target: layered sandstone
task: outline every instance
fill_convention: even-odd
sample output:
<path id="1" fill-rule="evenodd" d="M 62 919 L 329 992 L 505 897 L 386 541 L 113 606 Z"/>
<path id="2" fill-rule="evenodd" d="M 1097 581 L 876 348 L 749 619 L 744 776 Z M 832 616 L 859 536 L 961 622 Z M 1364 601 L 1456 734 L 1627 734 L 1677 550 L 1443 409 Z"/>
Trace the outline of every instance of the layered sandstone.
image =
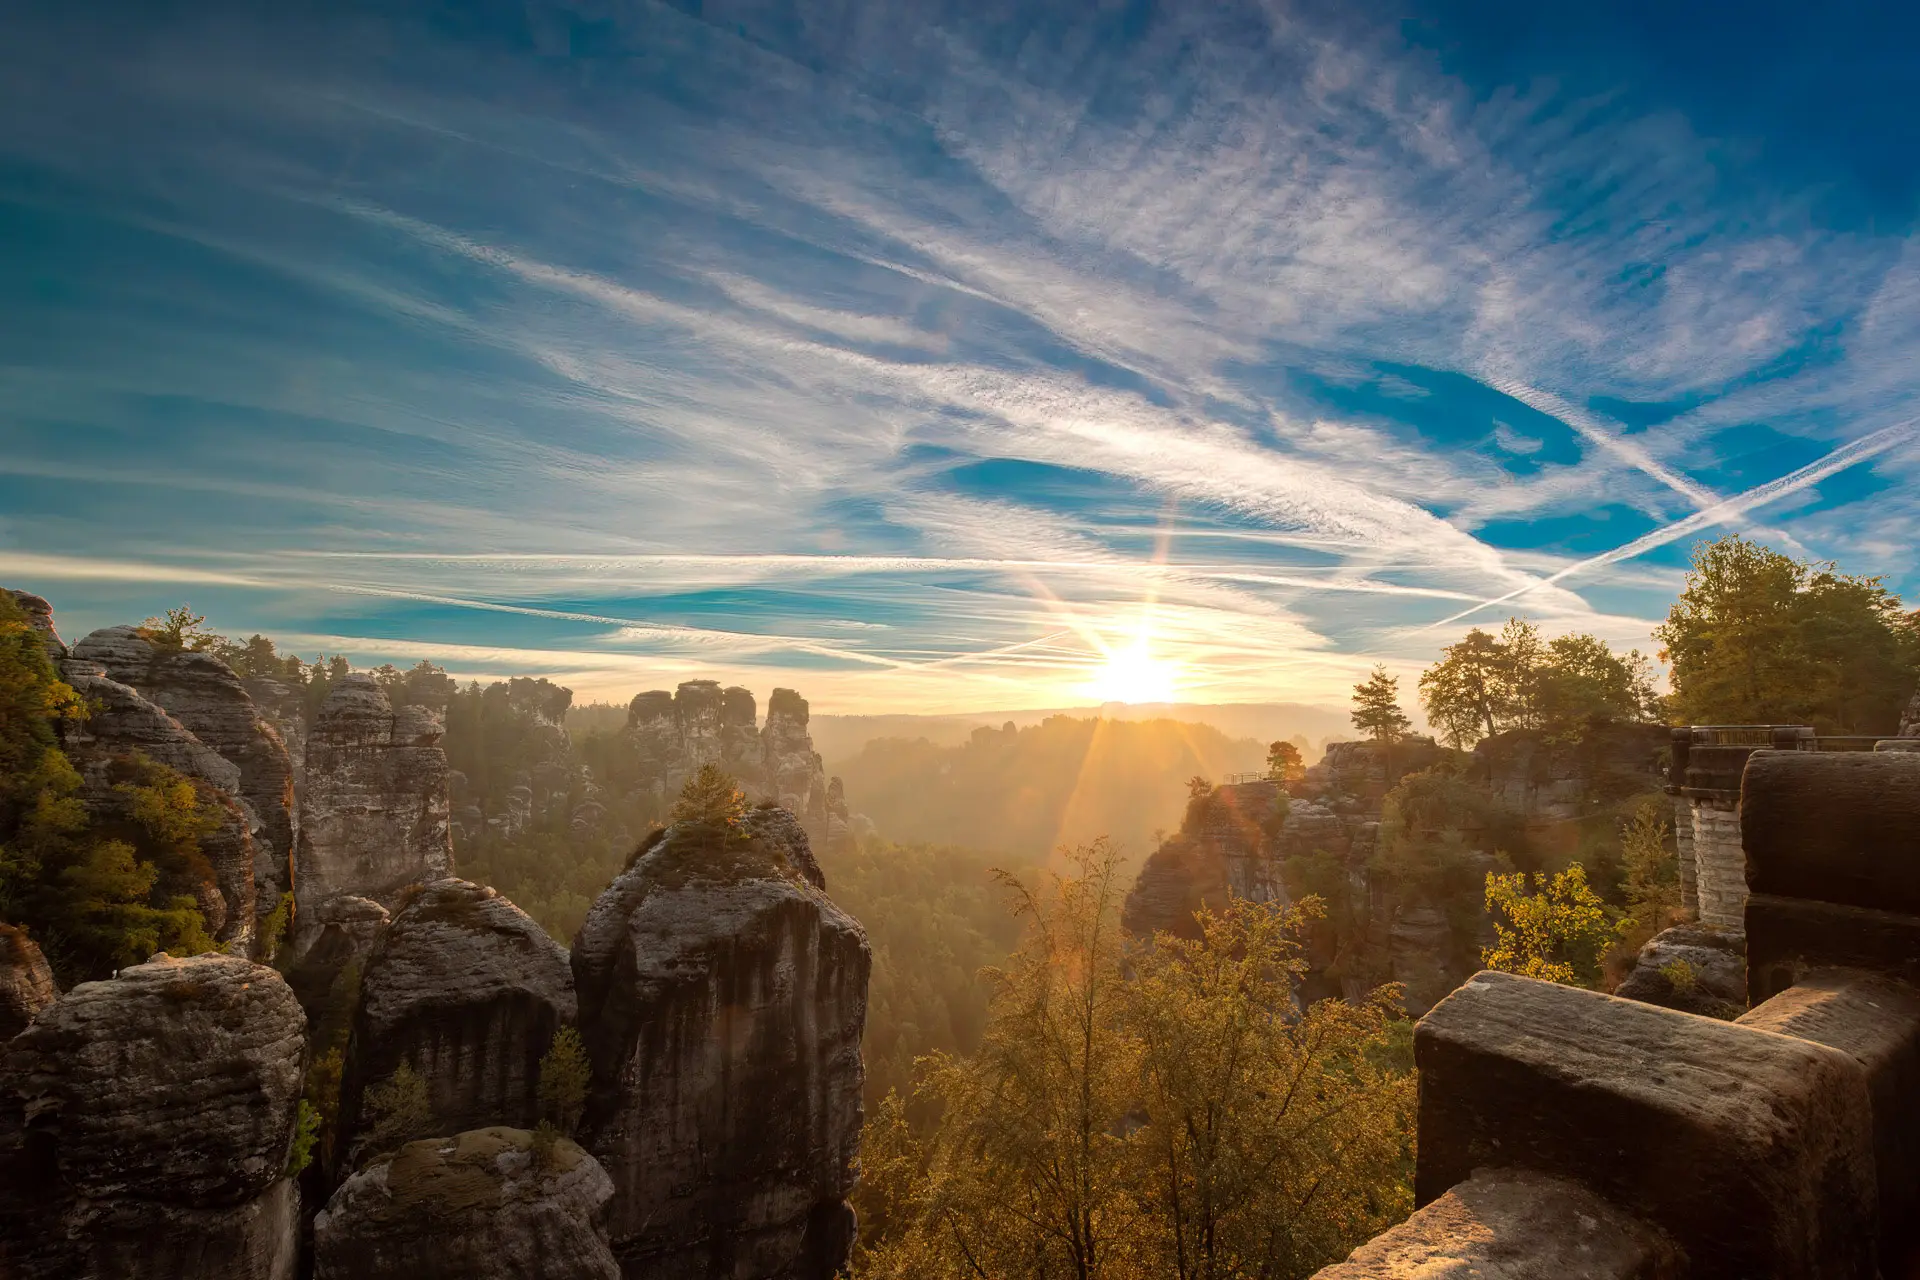
<path id="1" fill-rule="evenodd" d="M 514 1280 L 537 1276 L 545 1280 L 617 1280 L 621 1273 L 608 1244 L 603 1217 L 614 1187 L 600 1164 L 573 1142 L 561 1137 L 544 1156 L 527 1130 L 490 1127 L 446 1137 L 416 1141 L 356 1172 L 337 1189 L 314 1223 L 315 1280 Z"/>
<path id="2" fill-rule="evenodd" d="M 861 1118 L 861 1057 L 870 955 L 862 928 L 830 902 L 798 821 L 778 808 L 752 811 L 740 839 L 690 825 L 673 827 L 649 844 L 590 910 L 571 953 L 593 1081 L 582 1138 L 614 1181 L 608 1229 L 625 1274 L 668 1280 L 827 1280 L 845 1263 L 852 1238 L 851 1191 Z"/>
<path id="3" fill-rule="evenodd" d="M 212 954 L 184 959 L 159 956 L 108 981 L 82 983 L 46 1010 L 0 1054 L 0 1186 L 0 1272 L 27 1280 L 86 1277 L 150 1280 L 276 1280 L 293 1275 L 298 1198 L 285 1174 L 306 1061 L 305 1020 L 290 990 L 273 970 L 233 957 Z"/>
<path id="4" fill-rule="evenodd" d="M 373 677 L 357 672 L 344 678 L 331 692 L 315 718 L 305 750 L 306 782 L 295 866 L 296 942 L 301 951 L 313 941 L 319 906 L 338 895 L 360 896 L 390 905 L 406 886 L 451 875 L 453 862 L 449 825 L 448 771 L 440 715 L 418 704 L 394 709 Z"/>
<path id="5" fill-rule="evenodd" d="M 441 879 L 423 886 L 378 937 L 365 961 L 342 1083 L 339 1120 L 344 1149 L 351 1150 L 362 1128 L 364 1092 L 407 1062 L 424 1081 L 437 1132 L 454 1132 L 497 1124 L 531 1128 L 540 1118 L 536 1093 L 539 1065 L 559 1027 L 575 1021 L 575 997 L 567 954 L 529 917 L 493 889 L 458 879 Z"/>
<path id="6" fill-rule="evenodd" d="M 165 649 L 152 643 L 137 627 L 118 626 L 95 631 L 71 647 L 74 660 L 95 663 L 112 679 L 133 688 L 161 708 L 237 770 L 233 791 L 246 803 L 254 820 L 256 911 L 264 916 L 292 886 L 292 855 L 296 820 L 292 761 L 279 732 L 259 711 L 238 676 L 220 659 L 209 653 Z"/>
<path id="7" fill-rule="evenodd" d="M 1137 936 L 1148 937 L 1163 931 L 1186 937 L 1199 936 L 1194 914 L 1203 906 L 1217 912 L 1233 897 L 1261 902 L 1285 899 L 1275 845 L 1276 823 L 1294 820 L 1277 782 L 1257 781 L 1222 786 L 1190 804 L 1181 831 L 1164 841 L 1145 862 L 1123 906 L 1122 926 Z"/>
<path id="8" fill-rule="evenodd" d="M 50 968 L 40 949 L 23 930 L 11 925 L 0 924 L 0 1042 L 10 1038 L 25 1028 L 41 1010 L 54 1002 L 58 995 Z"/>

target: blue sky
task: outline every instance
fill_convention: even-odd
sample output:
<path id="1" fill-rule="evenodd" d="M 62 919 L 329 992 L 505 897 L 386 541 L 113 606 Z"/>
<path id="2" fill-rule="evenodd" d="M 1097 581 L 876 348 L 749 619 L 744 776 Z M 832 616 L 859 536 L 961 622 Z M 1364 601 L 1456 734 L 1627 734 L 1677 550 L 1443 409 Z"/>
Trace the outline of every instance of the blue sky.
<path id="1" fill-rule="evenodd" d="M 1902 6 L 1448 4 L 1421 8 L 1153 3 L 640 3 L 27 6 L 9 10 L 0 67 L 0 581 L 48 594 L 69 634 L 190 602 L 222 629 L 371 662 L 429 657 L 462 675 L 550 674 L 600 698 L 699 676 L 801 687 L 823 711 L 912 711 L 1057 705 L 1136 690 L 1197 701 L 1338 701 L 1374 661 L 1409 674 L 1468 626 L 1517 614 L 1646 649 L 1697 538 L 1732 530 L 1920 592 L 1920 112 L 1920 18 Z"/>

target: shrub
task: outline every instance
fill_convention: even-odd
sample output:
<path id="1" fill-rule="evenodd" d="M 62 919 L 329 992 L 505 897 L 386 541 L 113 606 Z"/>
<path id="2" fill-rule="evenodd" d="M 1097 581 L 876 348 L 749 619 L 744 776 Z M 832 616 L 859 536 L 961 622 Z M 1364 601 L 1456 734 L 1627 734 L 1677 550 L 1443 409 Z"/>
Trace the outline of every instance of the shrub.
<path id="1" fill-rule="evenodd" d="M 369 1089 L 366 1096 L 365 1111 L 370 1122 L 360 1151 L 368 1155 L 395 1150 L 407 1143 L 429 1135 L 433 1124 L 433 1115 L 425 1082 L 408 1063 L 403 1062 L 386 1081 Z"/>
<path id="2" fill-rule="evenodd" d="M 549 1050 L 539 1064 L 537 1096 L 544 1123 L 550 1122 L 562 1133 L 572 1135 L 582 1116 L 590 1080 L 590 1067 L 581 1037 L 574 1027 L 562 1027 L 556 1035 Z"/>

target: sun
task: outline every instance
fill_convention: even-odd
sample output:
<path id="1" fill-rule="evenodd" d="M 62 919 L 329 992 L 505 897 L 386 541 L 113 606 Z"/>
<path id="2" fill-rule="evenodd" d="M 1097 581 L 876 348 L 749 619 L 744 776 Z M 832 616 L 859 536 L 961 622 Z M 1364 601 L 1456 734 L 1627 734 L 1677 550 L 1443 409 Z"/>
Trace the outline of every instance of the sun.
<path id="1" fill-rule="evenodd" d="M 1123 648 L 1108 651 L 1105 662 L 1095 673 L 1088 691 L 1103 702 L 1150 703 L 1173 701 L 1180 671 L 1175 663 L 1153 656 L 1144 637 Z"/>

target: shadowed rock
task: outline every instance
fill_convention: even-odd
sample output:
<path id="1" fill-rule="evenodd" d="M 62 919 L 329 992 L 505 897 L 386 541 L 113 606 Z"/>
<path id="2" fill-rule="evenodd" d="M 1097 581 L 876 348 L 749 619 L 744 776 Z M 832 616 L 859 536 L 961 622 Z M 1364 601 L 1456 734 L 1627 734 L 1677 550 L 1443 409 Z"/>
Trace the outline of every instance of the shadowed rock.
<path id="1" fill-rule="evenodd" d="M 353 1175 L 338 1188 L 314 1223 L 315 1280 L 496 1280 L 536 1276 L 546 1280 L 617 1280 L 620 1274 L 601 1222 L 613 1185 L 599 1164 L 571 1140 L 559 1139 L 545 1162 L 535 1155 L 533 1135 L 521 1129 L 492 1127 L 408 1144 Z"/>
<path id="2" fill-rule="evenodd" d="M 1276 843 L 1267 830 L 1284 810 L 1278 783 L 1261 781 L 1224 785 L 1212 791 L 1204 802 L 1190 805 L 1181 831 L 1164 841 L 1146 861 L 1124 903 L 1122 921 L 1125 930 L 1143 938 L 1164 930 L 1189 939 L 1199 935 L 1193 914 L 1203 905 L 1217 912 L 1225 907 L 1230 896 L 1261 902 L 1285 898 L 1279 879 Z M 1294 807 L 1313 809 L 1306 801 Z"/>
<path id="3" fill-rule="evenodd" d="M 286 1168 L 304 1070 L 306 1021 L 286 984 L 272 970 L 231 956 L 208 955 L 176 960 L 163 955 L 107 981 L 79 984 L 0 1051 L 0 1219 L 0 1274 L 25 1278 L 93 1276 L 167 1280 L 186 1275 L 211 1280 L 291 1276 L 298 1211 Z"/>
<path id="4" fill-rule="evenodd" d="M 448 770 L 439 715 L 424 706 L 405 706 L 396 711 L 371 676 L 355 672 L 333 689 L 314 720 L 306 750 L 306 786 L 296 858 L 296 949 L 303 952 L 315 937 L 319 906 L 338 894 L 366 897 L 390 906 L 405 886 L 450 875 L 453 865 L 449 828 Z"/>
<path id="5" fill-rule="evenodd" d="M 50 968 L 38 946 L 20 928 L 0 923 L 0 1040 L 8 1039 L 23 1030 L 39 1011 L 54 1002 L 58 995 Z"/>
<path id="6" fill-rule="evenodd" d="M 1746 766 L 1740 803 L 1740 821 L 1748 887 L 1752 893 L 1920 914 L 1920 794 L 1920 755 L 1892 752 L 1815 752 L 1762 750 L 1754 752 Z"/>
<path id="7" fill-rule="evenodd" d="M 644 850 L 592 907 L 571 951 L 584 1035 L 592 1062 L 592 1087 L 583 1134 L 615 1184 L 608 1229 L 626 1275 L 664 1280 L 827 1280 L 844 1264 L 852 1241 L 851 1191 L 861 1118 L 863 1070 L 859 1053 L 871 960 L 863 931 L 825 896 L 803 832 L 790 813 L 760 808 L 745 819 L 747 837 L 734 842 L 694 825 L 672 827 Z"/>
<path id="8" fill-rule="evenodd" d="M 453 1132 L 499 1123 L 531 1128 L 539 1119 L 536 1091 L 539 1063 L 560 1027 L 575 1020 L 575 998 L 567 954 L 529 917 L 493 889 L 457 879 L 442 879 L 422 887 L 379 937 L 365 963 L 342 1082 L 339 1129 L 351 1148 L 362 1126 L 365 1089 L 391 1075 L 405 1061 L 425 1082 L 438 1131 Z"/>
<path id="9" fill-rule="evenodd" d="M 155 646 L 134 626 L 118 626 L 95 631 L 72 647 L 73 659 L 98 664 L 109 678 L 133 688 L 161 708 L 237 770 L 233 791 L 247 804 L 258 824 L 253 832 L 256 849 L 256 904 L 259 915 L 269 912 L 291 885 L 295 819 L 292 763 L 279 731 L 260 713 L 238 676 L 220 659 L 209 653 L 166 650 Z"/>

